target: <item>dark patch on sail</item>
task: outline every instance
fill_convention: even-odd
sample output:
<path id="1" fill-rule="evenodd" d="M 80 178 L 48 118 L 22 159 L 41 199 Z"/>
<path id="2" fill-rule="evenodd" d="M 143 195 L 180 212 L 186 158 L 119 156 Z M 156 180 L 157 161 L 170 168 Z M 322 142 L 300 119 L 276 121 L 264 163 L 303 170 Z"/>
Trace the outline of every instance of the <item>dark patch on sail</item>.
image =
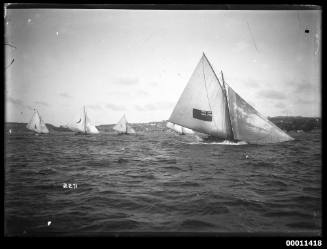
<path id="1" fill-rule="evenodd" d="M 211 123 L 212 119 L 212 111 L 206 111 L 200 110 L 193 108 L 193 118 L 205 121 L 210 121 Z"/>
<path id="2" fill-rule="evenodd" d="M 81 122 L 81 118 L 80 120 L 76 123 L 80 123 Z"/>

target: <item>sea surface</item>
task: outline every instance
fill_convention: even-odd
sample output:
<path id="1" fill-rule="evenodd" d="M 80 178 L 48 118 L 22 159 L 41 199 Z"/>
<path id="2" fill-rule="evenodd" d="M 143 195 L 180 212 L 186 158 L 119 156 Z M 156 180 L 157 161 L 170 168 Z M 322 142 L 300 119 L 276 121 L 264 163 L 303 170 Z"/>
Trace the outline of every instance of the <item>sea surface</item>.
<path id="1" fill-rule="evenodd" d="M 88 236 L 109 235 L 113 233 L 134 232 L 209 232 L 221 234 L 238 233 L 242 234 L 261 233 L 308 233 L 308 235 L 320 235 L 322 218 L 321 183 L 321 130 L 297 133 L 289 133 L 295 140 L 278 144 L 264 145 L 231 144 L 225 143 L 205 143 L 197 135 L 178 135 L 173 132 L 143 130 L 134 135 L 118 135 L 112 132 L 102 132 L 97 135 L 78 136 L 71 132 L 53 132 L 47 135 L 37 135 L 27 132 L 15 132 L 5 135 L 5 235 L 10 236 Z"/>

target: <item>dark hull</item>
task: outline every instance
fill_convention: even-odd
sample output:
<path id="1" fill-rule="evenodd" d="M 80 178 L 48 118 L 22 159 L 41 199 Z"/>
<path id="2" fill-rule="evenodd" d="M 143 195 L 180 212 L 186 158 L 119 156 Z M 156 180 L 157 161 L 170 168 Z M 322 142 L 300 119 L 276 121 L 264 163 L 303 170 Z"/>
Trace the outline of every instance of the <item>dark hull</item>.
<path id="1" fill-rule="evenodd" d="M 73 135 L 90 135 L 90 134 L 82 132 L 77 132 Z"/>
<path id="2" fill-rule="evenodd" d="M 119 133 L 119 132 L 116 134 L 121 135 L 131 135 L 133 133 Z"/>
<path id="3" fill-rule="evenodd" d="M 39 136 L 46 136 L 50 134 L 48 133 L 42 133 L 34 132 L 34 135 Z"/>

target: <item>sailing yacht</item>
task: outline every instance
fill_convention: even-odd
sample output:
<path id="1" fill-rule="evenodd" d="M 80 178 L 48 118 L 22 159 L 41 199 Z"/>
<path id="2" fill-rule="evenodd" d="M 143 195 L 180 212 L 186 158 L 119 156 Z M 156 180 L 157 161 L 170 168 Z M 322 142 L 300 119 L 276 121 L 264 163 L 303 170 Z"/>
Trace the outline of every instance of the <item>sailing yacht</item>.
<path id="1" fill-rule="evenodd" d="M 125 113 L 122 118 L 119 121 L 119 122 L 112 128 L 120 134 L 134 134 L 136 133 L 134 129 L 129 125 L 125 116 Z"/>
<path id="2" fill-rule="evenodd" d="M 86 111 L 85 105 L 78 121 L 67 125 L 68 128 L 77 133 L 74 134 L 79 135 L 96 134 L 100 133 L 94 124 L 93 125 Z"/>
<path id="3" fill-rule="evenodd" d="M 37 134 L 41 134 L 41 133 L 45 134 L 50 132 L 49 131 L 45 123 L 36 109 L 34 109 L 34 112 L 32 117 L 28 124 L 27 123 L 26 128 L 33 131 Z"/>
<path id="4" fill-rule="evenodd" d="M 256 110 L 235 92 L 225 81 L 221 70 L 221 82 L 218 78 L 204 52 L 201 58 L 177 103 L 168 121 L 171 123 L 179 125 L 207 135 L 211 138 L 218 140 L 239 141 L 244 141 L 250 144 L 261 144 L 274 143 L 295 140 L 284 132 Z"/>

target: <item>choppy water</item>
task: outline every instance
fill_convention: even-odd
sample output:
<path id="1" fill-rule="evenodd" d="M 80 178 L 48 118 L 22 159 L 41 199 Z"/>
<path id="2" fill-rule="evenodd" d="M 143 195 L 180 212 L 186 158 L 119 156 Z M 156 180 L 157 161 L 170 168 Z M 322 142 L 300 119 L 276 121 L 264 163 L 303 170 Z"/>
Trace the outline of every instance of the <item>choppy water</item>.
<path id="1" fill-rule="evenodd" d="M 199 141 L 195 136 L 181 136 L 165 132 L 151 132 L 134 135 L 117 135 L 110 133 L 88 136 L 76 136 L 72 133 L 60 132 L 40 136 L 24 133 L 7 136 L 5 146 L 5 219 L 7 235 L 41 235 L 45 234 L 80 235 L 93 235 L 109 232 L 240 232 L 277 232 L 281 233 L 296 232 L 306 232 L 319 235 L 321 231 L 321 138 L 320 131 L 306 133 L 292 133 L 295 141 L 263 146 L 207 144 Z M 63 188 L 63 183 L 78 184 L 76 189 Z"/>

